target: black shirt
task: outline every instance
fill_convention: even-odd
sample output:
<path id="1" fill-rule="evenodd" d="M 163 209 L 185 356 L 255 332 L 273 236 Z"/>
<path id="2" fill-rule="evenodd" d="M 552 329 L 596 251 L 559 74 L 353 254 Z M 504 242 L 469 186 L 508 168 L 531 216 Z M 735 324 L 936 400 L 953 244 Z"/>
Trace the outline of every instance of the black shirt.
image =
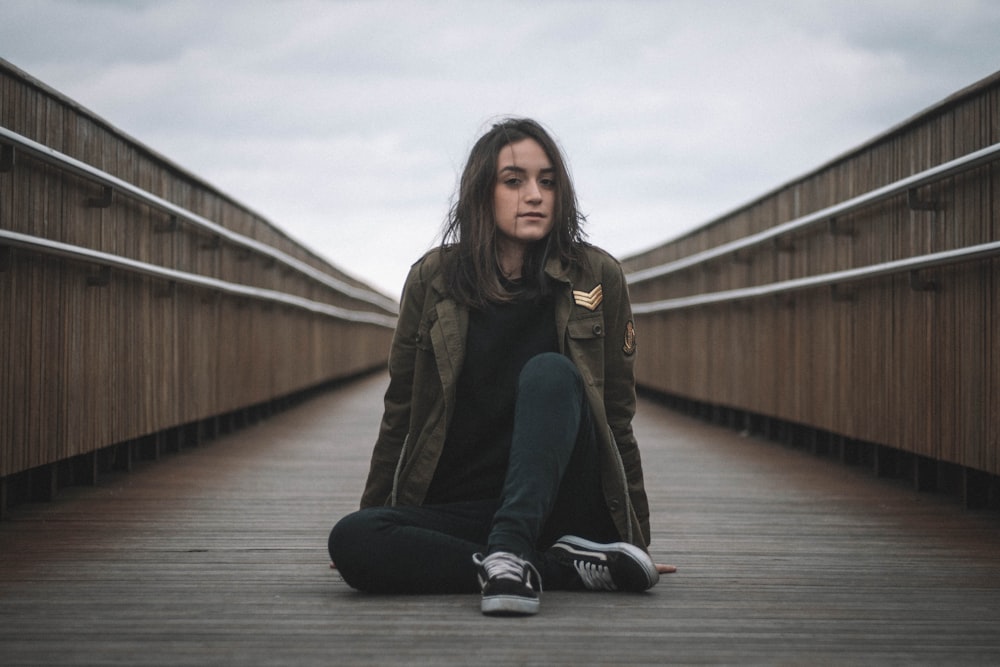
<path id="1" fill-rule="evenodd" d="M 490 304 L 484 308 L 470 310 L 465 358 L 456 389 L 456 406 L 440 458 L 424 502 L 439 503 L 500 497 L 505 477 L 511 438 L 518 377 L 525 363 L 538 354 L 557 351 L 553 302 L 549 297 L 535 297 L 528 295 L 507 303 Z"/>

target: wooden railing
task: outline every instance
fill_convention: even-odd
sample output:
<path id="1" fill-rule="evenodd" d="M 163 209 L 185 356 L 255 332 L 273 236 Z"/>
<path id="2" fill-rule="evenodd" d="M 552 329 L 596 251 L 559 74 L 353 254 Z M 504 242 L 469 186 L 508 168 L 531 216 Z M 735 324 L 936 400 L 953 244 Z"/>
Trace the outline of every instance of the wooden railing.
<path id="1" fill-rule="evenodd" d="M 1000 356 L 998 291 L 1000 240 L 1000 128 L 996 123 L 1000 97 L 1000 74 L 962 91 L 855 150 L 685 236 L 625 260 L 641 344 L 640 385 L 686 408 L 743 429 L 804 440 L 848 459 L 866 459 L 881 473 L 911 476 L 919 489 L 955 485 L 971 506 L 996 502 L 1000 467 Z"/>
<path id="2" fill-rule="evenodd" d="M 92 480 L 106 467 L 129 467 L 136 456 L 156 456 L 261 417 L 312 390 L 385 365 L 396 315 L 396 301 L 343 273 L 292 240 L 267 221 L 7 63 L 0 61 L 0 480 L 0 513 L 10 496 L 48 497 L 64 484 Z"/>

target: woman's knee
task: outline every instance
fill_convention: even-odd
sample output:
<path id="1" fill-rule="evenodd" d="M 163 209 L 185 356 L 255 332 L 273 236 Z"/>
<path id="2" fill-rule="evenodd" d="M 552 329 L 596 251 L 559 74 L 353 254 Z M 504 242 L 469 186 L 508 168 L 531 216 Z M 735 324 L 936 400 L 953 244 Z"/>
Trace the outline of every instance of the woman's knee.
<path id="1" fill-rule="evenodd" d="M 340 519 L 331 530 L 328 541 L 328 550 L 331 559 L 341 571 L 350 570 L 353 563 L 364 561 L 365 556 L 362 552 L 364 547 L 369 543 L 372 533 L 376 529 L 377 519 L 371 511 L 361 510 L 347 515 Z"/>
<path id="2" fill-rule="evenodd" d="M 336 523 L 331 531 L 328 542 L 329 554 L 341 577 L 350 586 L 358 590 L 371 591 L 377 588 L 377 569 L 375 565 L 378 555 L 378 532 L 387 526 L 383 515 L 384 507 L 362 509 L 345 516 Z"/>
<path id="3" fill-rule="evenodd" d="M 561 354 L 550 352 L 537 355 L 528 360 L 522 370 L 519 377 L 519 390 L 523 391 L 529 388 L 545 391 L 553 391 L 560 394 L 569 390 L 582 392 L 582 378 L 579 371 L 569 358 Z"/>

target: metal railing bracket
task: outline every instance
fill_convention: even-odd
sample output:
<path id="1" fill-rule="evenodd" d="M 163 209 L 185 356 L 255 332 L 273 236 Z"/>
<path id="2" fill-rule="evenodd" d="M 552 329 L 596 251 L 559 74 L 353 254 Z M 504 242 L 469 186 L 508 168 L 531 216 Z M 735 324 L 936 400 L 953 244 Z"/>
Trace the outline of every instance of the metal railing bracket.
<path id="1" fill-rule="evenodd" d="M 855 228 L 853 224 L 841 224 L 839 220 L 835 217 L 831 217 L 828 221 L 828 231 L 833 236 L 853 237 L 856 233 Z"/>
<path id="2" fill-rule="evenodd" d="M 845 286 L 834 283 L 829 286 L 832 300 L 836 302 L 851 302 L 856 300 L 857 294 L 856 290 L 844 287 Z"/>
<path id="3" fill-rule="evenodd" d="M 911 188 L 907 190 L 907 204 L 910 209 L 914 211 L 934 211 L 938 210 L 939 206 L 938 202 L 931 200 L 921 200 L 918 195 L 917 188 Z"/>
<path id="4" fill-rule="evenodd" d="M 777 293 L 772 296 L 775 303 L 780 307 L 791 309 L 795 307 L 795 300 L 794 296 L 788 293 Z"/>
<path id="5" fill-rule="evenodd" d="M 926 280 L 920 276 L 920 270 L 911 270 L 909 273 L 909 278 L 910 286 L 913 291 L 936 291 L 938 288 L 938 282 L 931 280 Z"/>
<path id="6" fill-rule="evenodd" d="M 109 208 L 113 201 L 113 188 L 110 186 L 102 186 L 102 192 L 100 197 L 91 197 L 87 199 L 87 206 L 93 208 Z"/>
<path id="7" fill-rule="evenodd" d="M 176 231 L 179 227 L 178 217 L 175 215 L 171 215 L 167 221 L 158 223 L 154 227 L 154 231 L 158 233 L 167 233 Z"/>
<path id="8" fill-rule="evenodd" d="M 164 282 L 166 283 L 157 291 L 157 295 L 161 298 L 172 298 L 176 295 L 177 287 L 177 282 L 173 280 Z"/>
<path id="9" fill-rule="evenodd" d="M 110 273 L 111 275 L 110 267 L 106 266 L 101 266 L 97 274 L 95 275 L 88 276 L 86 280 L 86 285 L 93 287 L 103 287 L 110 284 Z"/>
<path id="10" fill-rule="evenodd" d="M 794 252 L 795 246 L 791 240 L 779 237 L 775 237 L 773 240 L 773 247 L 778 252 L 785 252 L 787 253 Z"/>

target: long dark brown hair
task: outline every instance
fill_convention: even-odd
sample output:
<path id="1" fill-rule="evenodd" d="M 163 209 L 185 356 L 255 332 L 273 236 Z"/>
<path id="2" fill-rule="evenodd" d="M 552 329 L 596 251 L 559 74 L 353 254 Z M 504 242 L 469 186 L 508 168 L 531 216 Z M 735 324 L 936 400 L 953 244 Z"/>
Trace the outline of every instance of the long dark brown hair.
<path id="1" fill-rule="evenodd" d="M 443 234 L 442 247 L 444 278 L 451 296 L 459 302 L 472 307 L 482 307 L 488 302 L 504 302 L 513 298 L 501 281 L 496 240 L 497 229 L 494 214 L 494 191 L 497 178 L 497 162 L 500 152 L 505 146 L 527 139 L 533 139 L 542 147 L 552 166 L 555 183 L 554 224 L 547 237 L 532 244 L 525 253 L 522 276 L 532 289 L 544 294 L 550 290 L 544 272 L 545 264 L 551 257 L 558 257 L 566 267 L 577 260 L 579 246 L 585 237 L 582 226 L 586 218 L 579 212 L 574 188 L 564 159 L 555 141 L 538 122 L 525 118 L 508 118 L 494 124 L 473 146 L 461 177 L 457 198 L 449 213 Z"/>

